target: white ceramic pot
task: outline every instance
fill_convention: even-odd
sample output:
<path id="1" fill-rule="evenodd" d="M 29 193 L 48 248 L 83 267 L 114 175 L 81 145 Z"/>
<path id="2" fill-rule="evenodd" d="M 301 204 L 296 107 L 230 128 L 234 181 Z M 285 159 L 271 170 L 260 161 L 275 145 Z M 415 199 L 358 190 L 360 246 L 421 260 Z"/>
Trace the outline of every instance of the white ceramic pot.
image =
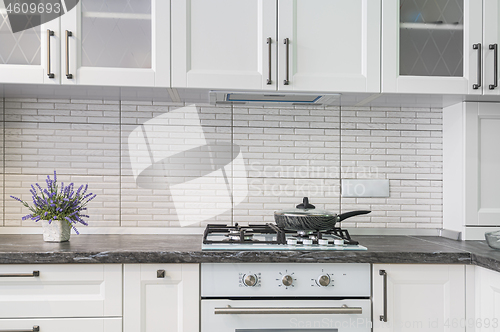
<path id="1" fill-rule="evenodd" d="M 44 241 L 49 242 L 62 242 L 69 241 L 70 235 L 71 227 L 67 221 L 54 220 L 50 223 L 46 220 L 42 220 L 43 236 Z"/>

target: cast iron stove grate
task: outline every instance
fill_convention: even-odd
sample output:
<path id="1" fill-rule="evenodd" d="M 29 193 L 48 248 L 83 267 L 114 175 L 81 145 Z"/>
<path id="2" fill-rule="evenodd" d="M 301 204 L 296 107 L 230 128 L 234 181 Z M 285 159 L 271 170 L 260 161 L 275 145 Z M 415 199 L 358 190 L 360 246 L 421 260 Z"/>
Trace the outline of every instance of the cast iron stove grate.
<path id="1" fill-rule="evenodd" d="M 305 236 L 314 238 L 315 244 L 317 244 L 317 240 L 322 238 L 326 235 L 343 239 L 345 244 L 352 245 L 358 245 L 359 242 L 351 239 L 349 232 L 345 229 L 335 228 L 325 231 L 317 231 L 299 235 L 296 231 L 291 231 L 282 229 L 272 223 L 262 224 L 250 224 L 247 226 L 241 226 L 237 223 L 233 226 L 214 224 L 208 224 L 204 232 L 203 239 L 203 244 L 232 243 L 238 243 L 281 244 L 287 244 L 287 237 L 298 237 Z M 222 240 L 210 240 L 209 237 L 213 234 L 227 236 Z M 255 239 L 252 235 L 272 235 L 272 237 L 261 239 Z"/>

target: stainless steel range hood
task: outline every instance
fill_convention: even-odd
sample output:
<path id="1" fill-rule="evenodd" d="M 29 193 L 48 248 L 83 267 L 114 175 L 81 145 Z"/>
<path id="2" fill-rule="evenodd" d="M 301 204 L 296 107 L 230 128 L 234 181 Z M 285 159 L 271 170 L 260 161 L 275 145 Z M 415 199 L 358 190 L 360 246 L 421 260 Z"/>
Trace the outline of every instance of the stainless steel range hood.
<path id="1" fill-rule="evenodd" d="M 210 101 L 211 105 L 222 104 L 250 105 L 254 106 L 277 105 L 290 106 L 301 105 L 330 106 L 339 104 L 340 94 L 320 94 L 298 93 L 265 92 L 241 92 L 219 91 L 209 91 Z"/>

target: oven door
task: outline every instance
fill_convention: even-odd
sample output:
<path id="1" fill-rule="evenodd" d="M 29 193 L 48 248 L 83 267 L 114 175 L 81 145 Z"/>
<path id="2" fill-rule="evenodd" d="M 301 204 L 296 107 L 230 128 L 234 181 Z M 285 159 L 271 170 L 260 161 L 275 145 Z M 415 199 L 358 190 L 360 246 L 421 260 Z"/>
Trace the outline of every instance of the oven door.
<path id="1" fill-rule="evenodd" d="M 237 300 L 203 299 L 201 306 L 201 332 L 310 332 L 314 331 L 329 332 L 371 332 L 371 305 L 369 299 L 331 300 L 299 300 L 295 299 L 289 300 Z"/>

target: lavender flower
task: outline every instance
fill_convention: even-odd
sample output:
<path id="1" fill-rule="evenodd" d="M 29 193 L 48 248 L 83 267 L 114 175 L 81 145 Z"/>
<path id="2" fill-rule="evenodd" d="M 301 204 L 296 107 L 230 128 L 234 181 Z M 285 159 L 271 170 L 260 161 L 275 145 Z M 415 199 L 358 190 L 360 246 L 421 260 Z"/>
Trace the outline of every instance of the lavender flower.
<path id="1" fill-rule="evenodd" d="M 82 218 L 90 218 L 83 212 L 88 209 L 85 206 L 97 196 L 91 193 L 87 193 L 88 185 L 81 185 L 75 192 L 73 182 L 65 187 L 63 182 L 60 189 L 58 188 L 56 172 L 54 170 L 54 177 L 53 181 L 48 175 L 46 180 L 47 188 L 43 190 L 37 182 L 35 186 L 31 185 L 30 193 L 32 194 L 33 207 L 26 202 L 15 196 L 10 196 L 21 203 L 32 212 L 22 217 L 22 220 L 30 219 L 36 222 L 40 220 L 48 220 L 50 224 L 54 220 L 66 220 L 78 235 L 79 233 L 75 226 L 78 222 L 86 226 L 89 224 Z"/>

